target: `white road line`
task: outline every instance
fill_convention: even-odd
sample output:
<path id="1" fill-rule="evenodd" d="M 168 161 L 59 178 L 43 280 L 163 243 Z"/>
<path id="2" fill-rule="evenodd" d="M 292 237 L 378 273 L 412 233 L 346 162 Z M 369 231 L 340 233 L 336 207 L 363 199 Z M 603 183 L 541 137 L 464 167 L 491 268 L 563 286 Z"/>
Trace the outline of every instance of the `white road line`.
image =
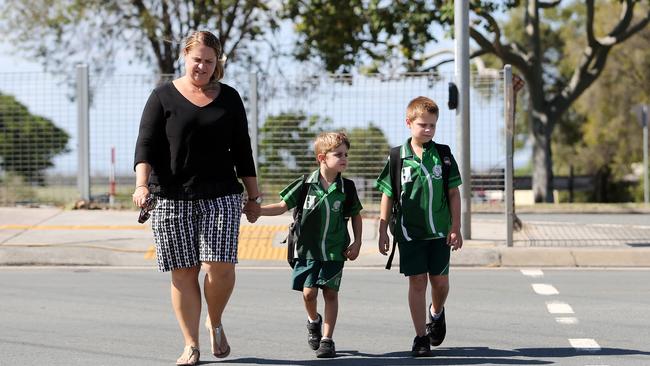
<path id="1" fill-rule="evenodd" d="M 533 289 L 537 294 L 542 295 L 555 295 L 559 294 L 559 293 L 555 287 L 549 284 L 532 284 Z"/>
<path id="2" fill-rule="evenodd" d="M 597 342 L 593 339 L 587 338 L 580 338 L 576 339 L 569 339 L 569 341 L 572 347 L 579 350 L 592 351 L 597 351 L 601 349 L 601 348 Z"/>
<path id="3" fill-rule="evenodd" d="M 522 269 L 521 272 L 523 275 L 531 277 L 543 277 L 543 273 L 542 270 L 536 269 Z"/>
<path id="4" fill-rule="evenodd" d="M 574 312 L 570 305 L 565 303 L 559 302 L 548 302 L 546 303 L 549 313 L 554 314 L 573 314 Z"/>
<path id="5" fill-rule="evenodd" d="M 555 319 L 557 323 L 562 324 L 576 324 L 578 323 L 578 319 L 575 317 L 556 317 Z"/>

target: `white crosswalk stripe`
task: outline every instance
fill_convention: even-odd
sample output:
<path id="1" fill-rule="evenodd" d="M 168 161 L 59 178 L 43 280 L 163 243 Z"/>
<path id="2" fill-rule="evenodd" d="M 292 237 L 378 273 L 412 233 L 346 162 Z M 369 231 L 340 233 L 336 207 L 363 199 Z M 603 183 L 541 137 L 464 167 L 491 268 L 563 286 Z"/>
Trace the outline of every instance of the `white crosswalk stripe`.
<path id="1" fill-rule="evenodd" d="M 561 302 L 548 302 L 546 303 L 549 313 L 554 314 L 573 314 L 574 312 L 571 306 L 568 304 Z"/>
<path id="2" fill-rule="evenodd" d="M 555 295 L 559 294 L 559 293 L 555 287 L 549 284 L 532 284 L 533 289 L 537 294 L 542 295 Z"/>
<path id="3" fill-rule="evenodd" d="M 600 345 L 593 339 L 589 338 L 578 338 L 574 339 L 569 339 L 571 346 L 579 350 L 593 351 L 597 351 L 601 349 Z"/>
<path id="4" fill-rule="evenodd" d="M 531 277 L 543 277 L 544 274 L 543 274 L 542 270 L 536 269 L 522 269 L 521 272 L 523 275 Z"/>

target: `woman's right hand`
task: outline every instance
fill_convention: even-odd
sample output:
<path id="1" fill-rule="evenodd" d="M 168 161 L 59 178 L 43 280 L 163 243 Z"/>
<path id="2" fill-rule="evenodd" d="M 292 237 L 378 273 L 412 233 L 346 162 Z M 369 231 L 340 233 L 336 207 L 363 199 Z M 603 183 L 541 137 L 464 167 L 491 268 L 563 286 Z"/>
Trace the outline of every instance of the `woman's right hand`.
<path id="1" fill-rule="evenodd" d="M 141 185 L 137 186 L 132 196 L 132 198 L 133 202 L 136 206 L 141 208 L 145 206 L 145 202 L 150 193 L 148 187 L 144 185 Z"/>

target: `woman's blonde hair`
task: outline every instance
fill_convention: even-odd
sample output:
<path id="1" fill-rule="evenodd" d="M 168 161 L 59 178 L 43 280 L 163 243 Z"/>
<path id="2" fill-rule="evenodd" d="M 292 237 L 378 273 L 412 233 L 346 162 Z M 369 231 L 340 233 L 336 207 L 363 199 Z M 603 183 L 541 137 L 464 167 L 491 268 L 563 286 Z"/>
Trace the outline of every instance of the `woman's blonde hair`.
<path id="1" fill-rule="evenodd" d="M 350 148 L 350 143 L 348 138 L 346 134 L 342 132 L 323 132 L 315 139 L 314 146 L 314 151 L 316 155 L 321 154 L 325 154 L 337 148 L 342 144 L 345 144 L 348 149 Z"/>
<path id="2" fill-rule="evenodd" d="M 186 38 L 182 54 L 187 55 L 191 49 L 200 44 L 213 49 L 217 58 L 215 70 L 210 80 L 212 82 L 216 82 L 222 79 L 224 75 L 224 67 L 226 58 L 223 54 L 223 51 L 221 43 L 217 37 L 212 32 L 201 30 L 203 31 L 194 31 Z"/>

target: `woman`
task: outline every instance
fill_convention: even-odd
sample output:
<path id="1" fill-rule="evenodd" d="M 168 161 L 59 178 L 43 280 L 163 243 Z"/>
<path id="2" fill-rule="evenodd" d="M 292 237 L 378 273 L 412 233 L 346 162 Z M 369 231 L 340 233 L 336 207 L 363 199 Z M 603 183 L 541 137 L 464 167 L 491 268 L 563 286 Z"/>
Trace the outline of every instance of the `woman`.
<path id="1" fill-rule="evenodd" d="M 136 186 L 132 201 L 139 207 L 144 207 L 150 194 L 157 203 L 152 215 L 152 225 L 155 241 L 159 271 L 171 271 L 171 295 L 174 311 L 184 337 L 185 347 L 176 365 L 195 365 L 200 357 L 198 336 L 201 311 L 201 293 L 198 280 L 201 267 L 205 270 L 204 294 L 208 308 L 207 328 L 210 336 L 212 353 L 219 358 L 226 357 L 231 351 L 221 323 L 223 312 L 234 287 L 239 227 L 242 212 L 242 181 L 249 197 L 243 210 L 254 216 L 259 216 L 261 197 L 258 187 L 244 107 L 240 96 L 232 87 L 219 82 L 224 73 L 222 49 L 218 38 L 208 31 L 197 31 L 188 36 L 183 49 L 185 73 L 182 77 L 161 85 L 153 90 L 143 111 L 135 153 Z"/>

